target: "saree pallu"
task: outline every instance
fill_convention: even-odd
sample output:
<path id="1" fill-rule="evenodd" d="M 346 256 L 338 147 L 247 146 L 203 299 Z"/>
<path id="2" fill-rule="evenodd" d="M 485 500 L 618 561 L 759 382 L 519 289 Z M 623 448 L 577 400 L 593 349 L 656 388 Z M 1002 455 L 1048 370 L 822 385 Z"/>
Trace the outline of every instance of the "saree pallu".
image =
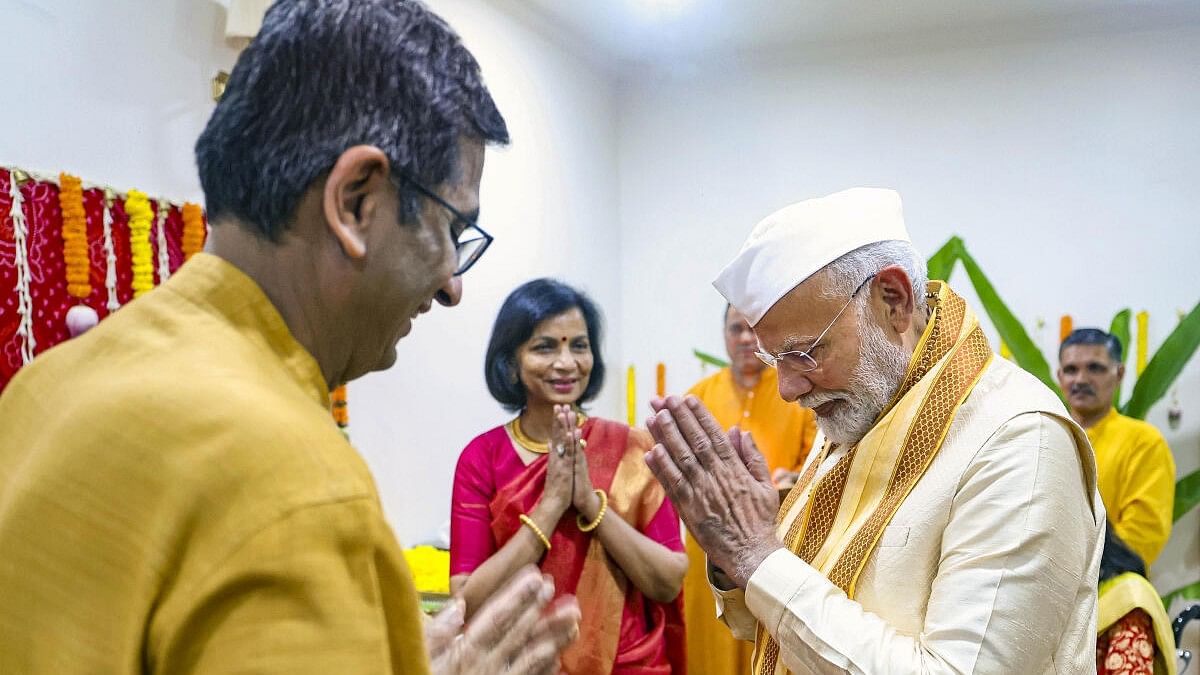
<path id="1" fill-rule="evenodd" d="M 549 536 L 552 546 L 540 564 L 541 570 L 553 577 L 557 595 L 575 595 L 580 605 L 582 616 L 579 639 L 563 654 L 563 671 L 575 675 L 613 673 L 623 675 L 663 675 L 686 672 L 681 596 L 668 605 L 646 599 L 605 551 L 598 538 L 580 531 L 576 523 L 577 510 L 569 508 Z M 653 444 L 649 434 L 612 421 L 589 418 L 582 428 L 592 485 L 609 493 L 608 509 L 645 534 L 649 526 L 667 510 L 676 532 L 679 522 L 662 489 L 645 464 L 644 455 Z M 492 538 L 497 550 L 523 527 L 518 516 L 532 511 L 543 494 L 548 458 L 544 456 L 527 465 L 512 480 L 500 481 L 488 505 Z M 499 434 L 489 440 L 512 448 L 503 426 L 484 436 Z M 676 537 L 669 547 L 683 548 Z"/>

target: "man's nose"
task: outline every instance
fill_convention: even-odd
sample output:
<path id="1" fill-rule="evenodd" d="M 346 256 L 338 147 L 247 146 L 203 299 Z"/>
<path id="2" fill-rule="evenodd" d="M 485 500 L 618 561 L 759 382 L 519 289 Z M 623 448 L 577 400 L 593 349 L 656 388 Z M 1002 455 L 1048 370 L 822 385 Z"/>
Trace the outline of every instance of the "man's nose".
<path id="1" fill-rule="evenodd" d="M 788 373 L 786 368 L 779 369 L 778 385 L 779 393 L 782 399 L 789 402 L 793 402 L 797 400 L 802 396 L 812 391 L 814 388 L 811 381 L 807 376 L 797 373 Z"/>
<path id="2" fill-rule="evenodd" d="M 448 282 L 437 292 L 435 296 L 439 304 L 448 307 L 456 306 L 461 300 L 462 296 L 462 278 L 459 276 L 451 276 Z"/>

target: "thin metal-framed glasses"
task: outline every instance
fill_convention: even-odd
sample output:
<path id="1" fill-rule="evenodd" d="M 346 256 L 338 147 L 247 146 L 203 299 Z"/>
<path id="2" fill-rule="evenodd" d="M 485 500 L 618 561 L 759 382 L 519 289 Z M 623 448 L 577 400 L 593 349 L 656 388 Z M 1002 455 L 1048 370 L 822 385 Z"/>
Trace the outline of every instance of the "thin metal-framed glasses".
<path id="1" fill-rule="evenodd" d="M 876 275 L 871 273 L 850 295 L 846 302 L 823 331 L 819 335 L 808 350 L 795 350 L 787 351 L 774 355 L 761 350 L 756 350 L 755 354 L 766 366 L 778 368 L 781 361 L 793 367 L 799 372 L 811 372 L 820 366 L 811 354 L 828 332 L 836 323 L 845 310 L 859 293 Z"/>
<path id="2" fill-rule="evenodd" d="M 453 276 L 460 276 L 473 266 L 483 254 L 495 238 L 478 226 L 475 218 L 466 216 L 431 190 L 410 176 L 401 176 L 420 193 L 439 204 L 452 214 L 451 229 L 451 237 L 455 243 L 457 266 Z M 455 235 L 455 223 L 462 223 L 462 230 Z"/>

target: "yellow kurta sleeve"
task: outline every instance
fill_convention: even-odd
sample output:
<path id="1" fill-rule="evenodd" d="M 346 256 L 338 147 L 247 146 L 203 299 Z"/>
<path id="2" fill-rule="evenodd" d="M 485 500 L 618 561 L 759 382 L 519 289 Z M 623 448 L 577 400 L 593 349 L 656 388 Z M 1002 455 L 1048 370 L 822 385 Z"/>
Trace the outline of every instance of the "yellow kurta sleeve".
<path id="1" fill-rule="evenodd" d="M 1156 434 L 1154 438 L 1143 438 L 1129 458 L 1129 484 L 1126 490 L 1126 499 L 1122 504 L 1116 520 L 1117 535 L 1126 541 L 1149 564 L 1153 563 L 1166 545 L 1171 532 L 1171 522 L 1174 515 L 1175 497 L 1175 461 L 1165 439 Z"/>
<path id="2" fill-rule="evenodd" d="M 371 674 L 427 672 L 419 622 L 402 628 L 388 621 L 387 615 L 405 614 L 389 607 L 397 593 L 381 594 L 381 568 L 403 566 L 403 560 L 379 555 L 377 511 L 373 499 L 360 498 L 299 508 L 254 534 L 226 560 L 214 561 L 214 572 L 194 588 L 181 589 L 155 623 L 151 671 L 169 673 L 215 673 L 254 672 L 299 674 L 352 673 Z"/>

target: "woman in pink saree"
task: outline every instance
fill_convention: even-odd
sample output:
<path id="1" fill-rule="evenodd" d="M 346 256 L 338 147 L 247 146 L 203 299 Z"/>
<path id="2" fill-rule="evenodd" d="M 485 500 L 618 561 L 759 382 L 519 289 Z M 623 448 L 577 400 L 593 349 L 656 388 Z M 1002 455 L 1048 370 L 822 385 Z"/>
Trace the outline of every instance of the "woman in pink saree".
<path id="1" fill-rule="evenodd" d="M 497 318 L 487 352 L 485 370 L 490 393 L 505 407 L 520 414 L 514 419 L 475 438 L 462 452 L 455 475 L 451 524 L 451 589 L 465 599 L 468 616 L 517 569 L 533 562 L 554 579 L 556 593 L 576 595 L 582 611 L 579 639 L 562 655 L 563 670 L 572 675 L 653 675 L 686 672 L 680 591 L 687 564 L 676 513 L 644 463 L 644 455 L 653 444 L 648 433 L 614 421 L 585 416 L 578 406 L 596 396 L 603 382 L 604 364 L 600 357 L 600 317 L 589 297 L 560 282 L 541 278 L 522 285 L 507 298 Z"/>

